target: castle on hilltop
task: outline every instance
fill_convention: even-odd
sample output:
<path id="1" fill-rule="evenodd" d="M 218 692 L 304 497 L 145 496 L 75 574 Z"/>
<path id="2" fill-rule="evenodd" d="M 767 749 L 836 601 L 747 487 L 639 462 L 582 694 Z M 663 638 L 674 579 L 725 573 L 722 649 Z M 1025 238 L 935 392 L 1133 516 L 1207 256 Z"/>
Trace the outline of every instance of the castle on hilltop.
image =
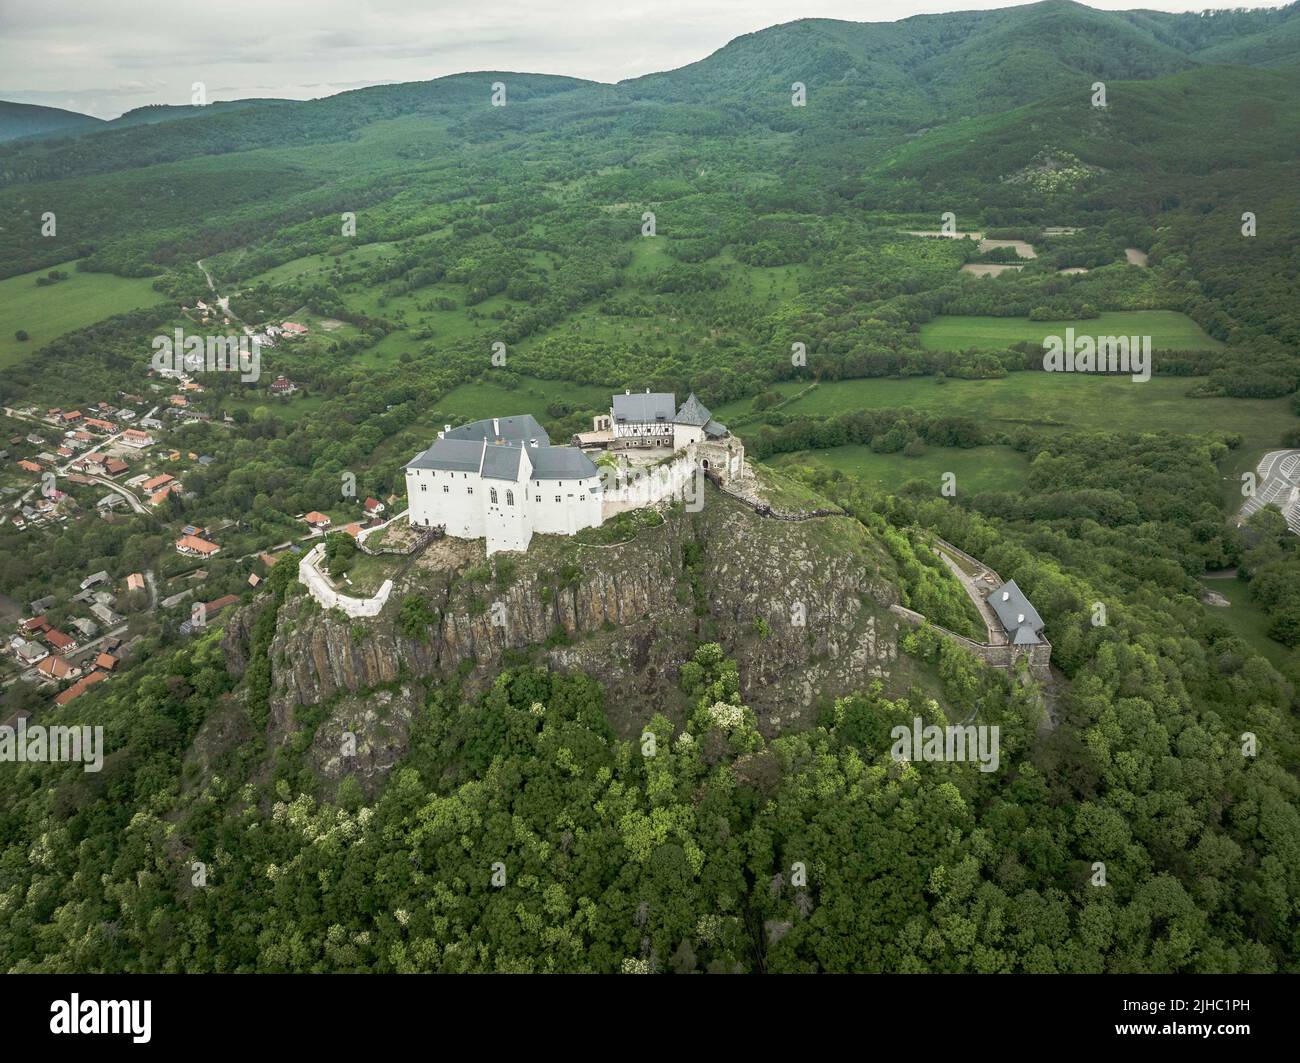
<path id="1" fill-rule="evenodd" d="M 488 555 L 503 550 L 526 551 L 534 533 L 572 535 L 622 511 L 670 497 L 696 469 L 725 482 L 745 475 L 743 444 L 718 423 L 692 393 L 678 410 L 672 393 L 626 393 L 614 396 L 609 414 L 594 417 L 593 431 L 575 434 L 569 446 L 553 446 L 545 429 L 530 415 L 489 418 L 439 432 L 433 444 L 405 465 L 409 522 L 412 527 L 439 528 L 454 538 L 485 539 Z M 589 454 L 607 450 L 621 455 L 615 463 L 606 462 L 603 475 Z M 645 462 L 653 462 L 657 476 L 650 477 Z"/>

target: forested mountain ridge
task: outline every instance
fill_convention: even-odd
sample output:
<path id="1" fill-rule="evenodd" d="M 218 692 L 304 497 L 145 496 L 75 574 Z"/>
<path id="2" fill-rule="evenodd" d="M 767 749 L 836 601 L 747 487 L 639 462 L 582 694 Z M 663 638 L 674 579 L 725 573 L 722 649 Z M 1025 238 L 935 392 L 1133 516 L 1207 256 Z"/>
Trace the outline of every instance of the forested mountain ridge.
<path id="1" fill-rule="evenodd" d="M 101 128 L 106 124 L 100 119 L 70 111 L 51 107 L 0 101 L 0 141 L 8 141 L 20 138 L 57 135 L 69 135 Z"/>

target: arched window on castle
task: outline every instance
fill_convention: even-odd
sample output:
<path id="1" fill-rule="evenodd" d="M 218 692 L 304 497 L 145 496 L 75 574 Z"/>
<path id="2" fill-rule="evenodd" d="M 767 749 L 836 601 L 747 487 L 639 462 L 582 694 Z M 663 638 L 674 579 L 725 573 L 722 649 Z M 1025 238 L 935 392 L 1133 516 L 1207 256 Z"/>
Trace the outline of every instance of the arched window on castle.
<path id="1" fill-rule="evenodd" d="M 510 489 L 506 489 L 506 499 L 507 505 L 513 506 L 514 502 L 513 491 Z"/>
<path id="2" fill-rule="evenodd" d="M 498 503 L 498 497 L 497 490 L 494 486 L 490 490 L 490 501 L 493 505 Z"/>

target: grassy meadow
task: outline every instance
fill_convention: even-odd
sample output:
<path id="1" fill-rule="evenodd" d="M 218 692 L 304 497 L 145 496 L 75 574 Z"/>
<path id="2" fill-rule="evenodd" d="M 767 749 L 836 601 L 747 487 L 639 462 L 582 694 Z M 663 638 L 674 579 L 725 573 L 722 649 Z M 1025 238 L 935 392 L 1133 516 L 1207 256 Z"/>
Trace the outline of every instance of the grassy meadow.
<path id="1" fill-rule="evenodd" d="M 919 335 L 922 345 L 931 350 L 954 351 L 974 348 L 1001 350 L 1016 342 L 1028 341 L 1037 344 L 1050 335 L 1064 335 L 1066 328 L 1073 328 L 1076 335 L 1126 335 L 1151 336 L 1153 350 L 1219 350 L 1223 344 L 1209 336 L 1190 318 L 1180 312 L 1165 310 L 1104 312 L 1095 318 L 1057 321 L 1033 321 L 1026 317 L 940 316 L 921 326 Z"/>
<path id="2" fill-rule="evenodd" d="M 0 366 L 13 364 L 64 333 L 87 326 L 111 316 L 164 301 L 164 297 L 153 289 L 151 278 L 127 278 L 105 273 L 77 272 L 75 260 L 57 266 L 0 280 L 0 321 L 4 322 L 0 336 Z M 52 268 L 68 273 L 68 278 L 47 286 L 37 286 L 36 279 L 47 274 Z M 22 342 L 14 337 L 18 330 L 25 330 L 31 338 Z"/>
<path id="3" fill-rule="evenodd" d="M 1262 451 L 1276 447 L 1283 432 L 1296 426 L 1287 399 L 1191 398 L 1187 393 L 1200 382 L 1197 378 L 1156 377 L 1138 384 L 1125 377 L 1055 374 L 1027 371 L 997 379 L 936 381 L 934 377 L 860 379 L 823 383 L 779 411 L 787 415 L 832 416 L 858 409 L 908 407 L 928 412 L 962 414 L 1008 430 L 1018 425 L 1072 431 L 1168 432 L 1182 435 L 1217 429 L 1242 433 L 1245 439 L 1243 450 Z M 751 412 L 752 400 L 747 399 L 715 409 L 714 416 L 728 425 Z M 779 384 L 774 389 L 788 398 L 808 387 L 804 381 Z M 737 426 L 742 436 L 761 423 L 761 419 Z"/>
<path id="4" fill-rule="evenodd" d="M 965 449 L 944 447 L 927 449 L 923 454 L 913 457 L 904 456 L 900 453 L 880 454 L 863 445 L 849 445 L 818 451 L 805 451 L 774 456 L 770 463 L 777 469 L 805 466 L 839 472 L 883 492 L 894 491 L 907 481 L 918 480 L 932 484 L 938 494 L 945 473 L 953 472 L 958 495 L 1000 490 L 1015 492 L 1022 487 L 1030 464 L 1024 454 L 1002 445 Z"/>

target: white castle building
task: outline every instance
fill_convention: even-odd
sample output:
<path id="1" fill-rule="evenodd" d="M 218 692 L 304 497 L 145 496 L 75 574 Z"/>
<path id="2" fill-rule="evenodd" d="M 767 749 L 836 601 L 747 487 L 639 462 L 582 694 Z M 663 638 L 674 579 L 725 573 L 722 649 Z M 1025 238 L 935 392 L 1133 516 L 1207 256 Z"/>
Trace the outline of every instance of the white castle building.
<path id="1" fill-rule="evenodd" d="M 620 450 L 650 446 L 681 453 L 679 460 L 659 470 L 658 486 L 643 479 L 630 491 L 628 469 L 608 470 L 605 477 L 580 446 L 552 446 L 546 430 L 530 415 L 485 419 L 440 432 L 434 443 L 405 466 L 409 523 L 414 527 L 443 527 L 447 535 L 468 539 L 485 538 L 488 555 L 503 550 L 526 551 L 534 533 L 572 535 L 630 507 L 627 498 L 646 505 L 680 490 L 692 469 L 709 470 L 726 481 L 744 475 L 744 448 L 692 394 L 678 411 L 672 393 L 614 395 L 610 415 L 595 418 L 595 431 L 573 437 L 576 444 Z"/>

